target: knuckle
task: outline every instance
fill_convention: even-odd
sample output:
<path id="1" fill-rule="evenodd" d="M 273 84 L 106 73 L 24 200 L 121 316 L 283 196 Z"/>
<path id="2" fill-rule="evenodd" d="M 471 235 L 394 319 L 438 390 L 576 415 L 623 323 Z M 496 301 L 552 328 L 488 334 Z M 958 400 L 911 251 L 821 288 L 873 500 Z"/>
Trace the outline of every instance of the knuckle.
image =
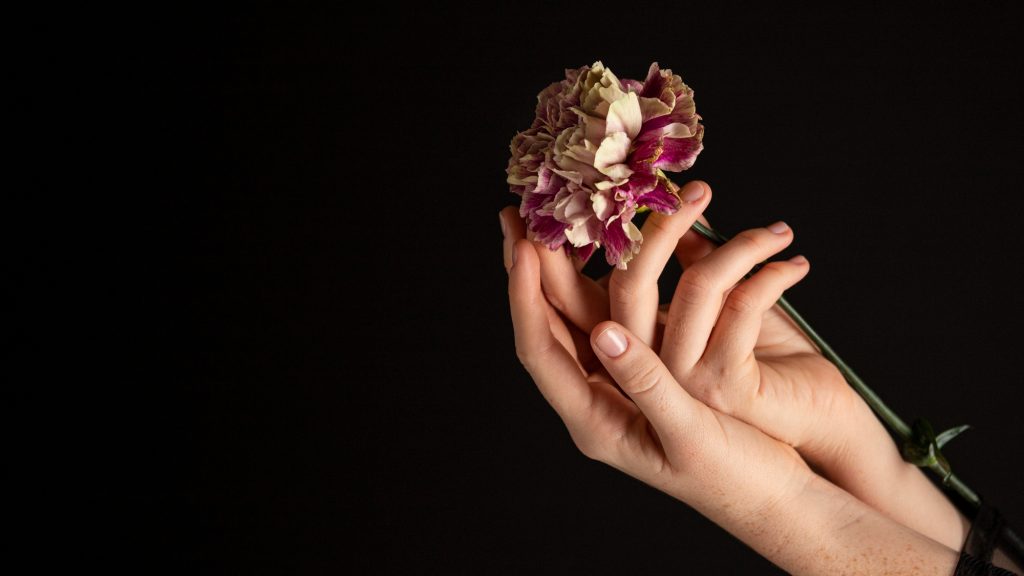
<path id="1" fill-rule="evenodd" d="M 680 300 L 687 304 L 702 304 L 713 290 L 714 283 L 703 267 L 696 265 L 691 267 L 683 273 L 677 291 L 677 295 Z"/>
<path id="2" fill-rule="evenodd" d="M 742 251 L 747 252 L 753 252 L 758 253 L 764 251 L 767 247 L 764 237 L 760 230 L 747 230 L 736 236 L 732 241 L 739 246 Z"/>
<path id="3" fill-rule="evenodd" d="M 730 312 L 743 315 L 752 313 L 757 311 L 759 307 L 759 303 L 757 297 L 741 284 L 732 290 L 725 302 L 724 307 Z"/>
<path id="4" fill-rule="evenodd" d="M 705 366 L 700 375 L 696 378 L 695 395 L 703 402 L 713 408 L 722 412 L 728 413 L 731 406 L 728 390 L 733 377 L 731 368 L 725 366 L 711 367 Z"/>
<path id="5" fill-rule="evenodd" d="M 549 354 L 550 350 L 551 344 L 547 343 L 530 347 L 524 346 L 517 343 L 516 348 L 516 354 L 519 361 L 528 372 L 532 374 L 544 362 L 544 358 Z"/>
<path id="6" fill-rule="evenodd" d="M 633 302 L 639 291 L 635 280 L 629 275 L 617 270 L 611 274 L 609 282 L 609 297 L 615 302 L 619 304 L 628 304 Z"/>
<path id="7" fill-rule="evenodd" d="M 649 392 L 661 385 L 664 374 L 656 364 L 646 364 L 635 368 L 631 374 L 626 378 L 620 384 L 630 395 L 641 395 Z"/>
<path id="8" fill-rule="evenodd" d="M 784 262 L 775 261 L 764 265 L 761 269 L 759 273 L 774 277 L 776 279 L 780 279 L 788 276 L 788 272 L 790 271 L 790 266 Z"/>

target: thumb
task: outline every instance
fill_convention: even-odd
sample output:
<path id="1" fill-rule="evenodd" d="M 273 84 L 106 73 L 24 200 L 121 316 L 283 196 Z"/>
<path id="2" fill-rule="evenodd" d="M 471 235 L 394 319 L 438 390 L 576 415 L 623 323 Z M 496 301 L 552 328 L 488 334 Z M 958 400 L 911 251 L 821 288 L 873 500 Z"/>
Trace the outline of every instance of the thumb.
<path id="1" fill-rule="evenodd" d="M 662 442 L 677 445 L 694 421 L 699 403 L 689 395 L 675 379 L 656 353 L 639 338 L 616 322 L 606 321 L 597 325 L 591 334 L 591 342 L 595 353 L 610 375 L 624 392 L 629 396 L 653 426 Z"/>

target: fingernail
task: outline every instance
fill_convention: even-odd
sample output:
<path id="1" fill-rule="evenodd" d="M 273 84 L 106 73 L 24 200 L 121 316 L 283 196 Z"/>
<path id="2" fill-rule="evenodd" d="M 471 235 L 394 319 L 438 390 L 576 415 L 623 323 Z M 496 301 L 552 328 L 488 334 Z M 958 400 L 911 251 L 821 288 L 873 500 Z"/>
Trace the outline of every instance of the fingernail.
<path id="1" fill-rule="evenodd" d="M 681 195 L 682 200 L 688 203 L 694 203 L 701 199 L 704 195 L 704 186 L 698 182 L 692 182 L 687 184 Z"/>
<path id="2" fill-rule="evenodd" d="M 507 229 L 503 214 L 502 212 L 499 212 L 499 220 L 502 234 L 503 238 L 508 236 L 507 235 Z"/>
<path id="3" fill-rule="evenodd" d="M 624 353 L 627 347 L 627 341 L 623 333 L 615 328 L 608 328 L 599 335 L 596 340 L 597 347 L 605 354 L 610 357 L 617 357 Z"/>
<path id="4" fill-rule="evenodd" d="M 779 221 L 767 227 L 770 231 L 776 234 L 782 234 L 786 232 L 789 228 L 787 224 L 783 221 Z"/>
<path id="5" fill-rule="evenodd" d="M 806 264 L 808 262 L 806 258 L 802 255 L 798 255 L 789 259 L 789 262 L 800 265 Z"/>
<path id="6" fill-rule="evenodd" d="M 515 266 L 517 259 L 517 249 L 515 245 L 513 245 L 511 251 L 511 258 L 512 266 Z"/>

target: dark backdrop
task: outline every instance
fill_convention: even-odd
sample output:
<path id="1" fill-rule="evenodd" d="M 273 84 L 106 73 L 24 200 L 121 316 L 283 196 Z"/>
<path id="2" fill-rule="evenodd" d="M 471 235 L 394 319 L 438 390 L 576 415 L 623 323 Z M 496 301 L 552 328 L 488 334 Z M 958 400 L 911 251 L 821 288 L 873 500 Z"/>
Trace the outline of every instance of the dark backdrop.
<path id="1" fill-rule="evenodd" d="M 655 59 L 692 85 L 706 128 L 705 149 L 694 168 L 675 179 L 703 178 L 716 190 L 708 215 L 727 234 L 783 218 L 796 230 L 793 252 L 808 255 L 813 271 L 789 298 L 858 372 L 906 419 L 925 415 L 939 428 L 969 422 L 975 428 L 946 449 L 957 473 L 1024 529 L 1020 363 L 1022 134 L 1020 17 L 1004 2 L 985 9 L 731 9 L 677 2 L 605 9 L 496 5 L 406 8 L 379 3 L 364 17 L 336 9 L 251 5 L 239 10 L 173 11 L 152 22 L 164 30 L 140 88 L 168 104 L 153 130 L 168 142 L 161 200 L 169 224 L 166 258 L 181 270 L 162 277 L 173 290 L 164 321 L 181 334 L 164 351 L 173 392 L 185 411 L 138 418 L 158 439 L 127 438 L 144 474 L 139 506 L 165 527 L 147 538 L 173 566 L 224 573 L 432 572 L 448 569 L 477 573 L 776 573 L 775 568 L 688 507 L 580 454 L 515 358 L 496 211 L 515 202 L 504 181 L 509 139 L 531 123 L 535 94 L 569 68 L 601 60 L 622 77 L 642 77 Z"/>

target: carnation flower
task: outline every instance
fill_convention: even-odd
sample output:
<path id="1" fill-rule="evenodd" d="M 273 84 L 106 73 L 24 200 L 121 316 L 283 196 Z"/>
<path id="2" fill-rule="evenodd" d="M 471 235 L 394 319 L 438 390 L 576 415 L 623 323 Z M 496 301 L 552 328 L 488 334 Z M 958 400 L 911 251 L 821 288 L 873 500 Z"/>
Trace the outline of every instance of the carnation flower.
<path id="1" fill-rule="evenodd" d="M 695 110 L 692 90 L 677 76 L 653 63 L 644 82 L 618 78 L 599 61 L 590 66 L 565 71 L 565 79 L 539 92 L 535 118 L 529 130 L 517 133 L 512 140 L 507 180 L 512 191 L 521 196 L 520 212 L 533 239 L 555 250 L 564 246 L 585 262 L 596 248 L 604 247 L 608 263 L 625 270 L 644 240 L 632 217 L 647 209 L 670 214 L 679 208 L 678 188 L 664 173 L 689 169 L 702 149 L 703 127 Z M 776 304 L 837 369 L 901 442 L 904 460 L 930 469 L 976 510 L 981 506 L 980 497 L 952 474 L 949 464 L 940 451 L 944 444 L 967 428 L 961 425 L 936 435 L 929 423 L 920 419 L 909 426 L 870 389 L 782 296 Z M 730 239 L 696 220 L 690 228 L 718 246 Z M 1002 537 L 1019 553 L 1024 553 L 1021 538 L 1004 525 Z"/>
<path id="2" fill-rule="evenodd" d="M 677 76 L 653 63 L 644 82 L 626 79 L 620 80 L 599 61 L 590 66 L 565 71 L 566 78 L 547 87 L 538 96 L 535 118 L 531 128 L 513 137 L 507 179 L 512 191 L 523 197 L 519 211 L 534 239 L 555 251 L 567 243 L 579 259 L 587 260 L 596 248 L 604 246 L 608 263 L 624 270 L 642 244 L 642 235 L 632 220 L 637 212 L 649 209 L 672 214 L 679 207 L 678 187 L 663 174 L 689 169 L 702 149 L 703 127 L 695 110 L 692 90 Z"/>

